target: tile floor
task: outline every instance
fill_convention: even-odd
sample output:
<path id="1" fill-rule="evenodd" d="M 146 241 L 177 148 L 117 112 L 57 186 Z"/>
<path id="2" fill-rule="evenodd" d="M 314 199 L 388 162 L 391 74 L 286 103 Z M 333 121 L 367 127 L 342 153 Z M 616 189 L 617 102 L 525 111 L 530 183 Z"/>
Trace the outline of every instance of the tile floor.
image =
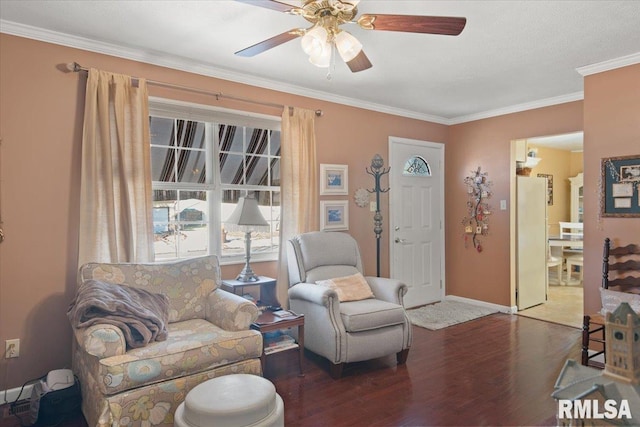
<path id="1" fill-rule="evenodd" d="M 583 289 L 582 285 L 565 286 L 549 285 L 548 301 L 544 303 L 519 312 L 518 315 L 524 316 L 578 328 L 582 328 L 583 316 Z"/>

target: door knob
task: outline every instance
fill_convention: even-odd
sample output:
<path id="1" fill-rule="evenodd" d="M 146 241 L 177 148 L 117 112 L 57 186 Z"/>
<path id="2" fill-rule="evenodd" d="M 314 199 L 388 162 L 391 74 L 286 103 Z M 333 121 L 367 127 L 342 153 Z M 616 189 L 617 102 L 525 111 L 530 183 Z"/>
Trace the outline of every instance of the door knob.
<path id="1" fill-rule="evenodd" d="M 401 229 L 399 228 L 401 227 L 398 226 L 394 227 L 395 232 L 396 231 L 399 231 Z"/>
<path id="2" fill-rule="evenodd" d="M 406 241 L 406 239 L 395 238 L 395 243 L 405 243 Z"/>

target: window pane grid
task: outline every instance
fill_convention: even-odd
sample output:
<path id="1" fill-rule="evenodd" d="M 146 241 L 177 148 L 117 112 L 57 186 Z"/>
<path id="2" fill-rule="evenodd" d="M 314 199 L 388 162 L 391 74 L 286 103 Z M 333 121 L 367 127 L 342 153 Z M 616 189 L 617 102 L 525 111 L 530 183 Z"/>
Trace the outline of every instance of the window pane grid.
<path id="1" fill-rule="evenodd" d="M 235 208 L 239 198 L 254 192 L 259 201 L 259 209 L 270 227 L 252 232 L 252 254 L 277 253 L 279 241 L 280 201 L 279 174 L 280 164 L 280 131 L 249 126 L 229 125 L 220 123 L 156 117 L 150 117 L 152 170 L 154 209 L 154 234 L 157 259 L 193 257 L 219 251 L 219 255 L 227 260 L 244 258 L 244 233 L 226 233 L 224 222 Z M 215 174 L 209 170 L 219 171 L 219 184 L 213 183 Z"/>
<path id="2" fill-rule="evenodd" d="M 154 181 L 171 182 L 195 182 L 202 183 L 206 181 L 206 174 L 205 123 L 185 120 L 150 117 L 152 163 L 152 176 Z"/>
<path id="3" fill-rule="evenodd" d="M 229 148 L 229 141 L 224 141 L 222 135 L 219 142 L 220 150 L 219 158 L 221 173 L 221 180 L 222 184 L 272 186 L 279 185 L 279 167 L 280 157 L 267 154 L 271 151 L 272 136 L 276 134 L 278 138 L 278 153 L 279 151 L 279 132 L 270 130 L 245 128 L 235 130 L 236 135 L 244 135 L 244 144 L 246 154 L 242 155 L 235 152 Z M 278 169 L 275 174 L 273 168 Z"/>
<path id="4" fill-rule="evenodd" d="M 209 251 L 209 212 L 209 192 L 205 191 L 159 190 L 154 190 L 153 210 L 154 214 L 154 248 L 156 257 L 160 259 L 169 258 L 180 258 L 206 255 Z M 159 195 L 163 196 L 161 200 L 155 197 Z"/>

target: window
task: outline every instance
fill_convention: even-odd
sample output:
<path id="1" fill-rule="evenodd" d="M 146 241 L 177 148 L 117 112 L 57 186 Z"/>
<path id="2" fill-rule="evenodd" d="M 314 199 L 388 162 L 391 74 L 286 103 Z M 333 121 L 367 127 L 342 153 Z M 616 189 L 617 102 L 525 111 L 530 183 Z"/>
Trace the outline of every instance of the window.
<path id="1" fill-rule="evenodd" d="M 257 198 L 262 214 L 270 225 L 269 231 L 256 231 L 252 233 L 252 260 L 276 259 L 278 253 L 280 209 L 280 119 L 262 115 L 251 115 L 205 106 L 155 99 L 150 99 L 151 162 L 152 176 L 155 256 L 157 260 L 194 257 L 212 253 L 220 256 L 221 262 L 233 262 L 244 258 L 244 232 L 225 229 L 224 221 L 232 213 L 240 197 L 252 193 Z"/>
<path id="2" fill-rule="evenodd" d="M 403 170 L 403 176 L 417 176 L 422 177 L 431 176 L 431 172 L 430 168 L 428 164 L 422 157 L 413 155 L 405 163 Z"/>

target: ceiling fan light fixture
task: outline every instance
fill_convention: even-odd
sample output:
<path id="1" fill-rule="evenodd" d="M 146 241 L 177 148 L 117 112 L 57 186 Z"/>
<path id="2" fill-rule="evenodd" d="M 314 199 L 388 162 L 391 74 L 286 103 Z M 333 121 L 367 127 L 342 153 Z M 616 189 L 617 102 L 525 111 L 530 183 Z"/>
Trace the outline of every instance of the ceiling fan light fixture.
<path id="1" fill-rule="evenodd" d="M 335 44 L 340 55 L 342 59 L 346 62 L 348 62 L 355 58 L 362 50 L 362 44 L 352 35 L 346 31 L 340 31 L 335 37 Z"/>
<path id="2" fill-rule="evenodd" d="M 329 5 L 333 8 L 337 10 L 344 11 L 351 11 L 356 7 L 360 1 L 361 0 L 329 0 Z"/>
<path id="3" fill-rule="evenodd" d="M 359 0 L 296 0 L 301 6 L 297 7 L 292 4 L 294 0 L 235 0 L 239 2 L 300 16 L 313 25 L 308 28 L 295 28 L 272 37 L 234 53 L 244 57 L 251 57 L 297 38 L 301 38 L 301 47 L 308 56 L 310 62 L 319 67 L 334 67 L 338 54 L 345 62 L 349 69 L 354 73 L 369 69 L 372 65 L 363 49 L 362 43 L 349 33 L 342 30 L 341 26 L 350 23 L 355 23 L 364 30 L 374 30 L 458 36 L 466 25 L 466 18 L 460 17 L 384 14 L 366 14 L 357 19 Z"/>
<path id="4" fill-rule="evenodd" d="M 328 36 L 328 32 L 324 27 L 320 26 L 315 26 L 304 35 L 301 40 L 301 44 L 303 51 L 307 54 L 311 56 L 317 56 L 323 54 L 321 53 L 329 47 L 327 42 Z"/>
<path id="5" fill-rule="evenodd" d="M 309 62 L 318 67 L 323 68 L 327 68 L 330 66 L 332 53 L 332 47 L 330 44 L 326 44 L 324 49 L 316 53 L 309 56 Z"/>

